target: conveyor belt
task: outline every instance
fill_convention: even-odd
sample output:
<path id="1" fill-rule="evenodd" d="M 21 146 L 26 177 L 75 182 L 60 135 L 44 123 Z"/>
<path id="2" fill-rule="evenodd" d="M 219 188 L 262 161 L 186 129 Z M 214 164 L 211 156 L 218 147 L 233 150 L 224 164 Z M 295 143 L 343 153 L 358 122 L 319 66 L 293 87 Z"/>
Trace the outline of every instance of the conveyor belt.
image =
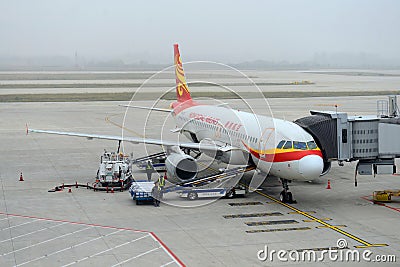
<path id="1" fill-rule="evenodd" d="M 164 192 L 168 192 L 185 189 L 185 188 L 190 187 L 194 187 L 203 186 L 220 179 L 225 179 L 233 177 L 241 173 L 244 173 L 255 169 L 255 167 L 253 166 L 248 166 L 246 167 L 239 167 L 231 169 L 229 169 L 224 172 L 220 172 L 216 174 L 212 174 L 208 176 L 203 177 L 194 179 L 195 180 L 186 181 L 175 185 L 166 187 L 164 188 Z"/>
<path id="2" fill-rule="evenodd" d="M 166 154 L 165 152 L 161 152 L 157 153 L 150 155 L 138 158 L 133 161 L 134 165 L 135 164 L 145 161 L 155 158 L 159 157 L 163 157 L 167 155 Z"/>

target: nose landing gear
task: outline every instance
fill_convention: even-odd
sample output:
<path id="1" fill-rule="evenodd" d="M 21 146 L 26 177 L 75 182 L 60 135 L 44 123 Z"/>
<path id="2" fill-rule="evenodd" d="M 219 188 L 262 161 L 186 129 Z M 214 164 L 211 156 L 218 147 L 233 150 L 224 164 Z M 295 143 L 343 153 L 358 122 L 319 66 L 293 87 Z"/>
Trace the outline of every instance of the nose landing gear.
<path id="1" fill-rule="evenodd" d="M 283 187 L 283 191 L 280 194 L 280 201 L 284 203 L 288 203 L 290 204 L 297 203 L 297 201 L 293 199 L 293 196 L 291 192 L 289 192 L 289 189 L 288 184 L 289 180 L 281 178 L 281 180 L 280 178 Z"/>

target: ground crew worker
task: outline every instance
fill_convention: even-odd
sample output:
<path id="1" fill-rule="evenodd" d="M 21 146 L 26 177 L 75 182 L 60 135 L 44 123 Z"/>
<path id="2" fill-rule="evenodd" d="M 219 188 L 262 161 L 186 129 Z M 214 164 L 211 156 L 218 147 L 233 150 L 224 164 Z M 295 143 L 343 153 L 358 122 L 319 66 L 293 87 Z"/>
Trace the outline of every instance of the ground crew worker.
<path id="1" fill-rule="evenodd" d="M 152 187 L 152 191 L 153 203 L 154 207 L 159 207 L 161 195 L 161 191 L 159 185 L 158 186 L 158 182 L 157 180 L 154 184 L 153 189 Z"/>
<path id="2" fill-rule="evenodd" d="M 165 185 L 165 180 L 163 176 L 161 175 L 158 180 L 157 182 L 157 186 L 159 190 L 158 193 L 158 204 L 159 206 L 159 202 L 162 200 L 164 191 L 163 190 L 163 189 Z"/>
<path id="3" fill-rule="evenodd" d="M 165 180 L 163 176 L 161 175 L 158 180 L 158 186 L 162 189 L 165 185 Z"/>
<path id="4" fill-rule="evenodd" d="M 151 181 L 151 177 L 153 172 L 154 172 L 154 169 L 149 159 L 147 162 L 146 169 L 147 177 L 148 181 Z"/>

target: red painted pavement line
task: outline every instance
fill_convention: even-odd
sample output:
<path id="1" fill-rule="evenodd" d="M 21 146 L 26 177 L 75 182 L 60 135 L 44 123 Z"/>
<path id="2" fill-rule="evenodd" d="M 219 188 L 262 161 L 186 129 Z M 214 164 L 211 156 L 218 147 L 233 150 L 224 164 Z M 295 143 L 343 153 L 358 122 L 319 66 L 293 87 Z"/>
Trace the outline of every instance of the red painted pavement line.
<path id="1" fill-rule="evenodd" d="M 400 208 L 396 208 L 383 203 L 376 202 L 376 203 L 373 204 L 375 204 L 381 206 L 383 206 L 387 208 L 391 209 L 395 211 L 400 212 Z M 374 200 L 372 200 L 368 198 L 372 196 L 369 195 L 367 196 L 360 197 L 363 199 L 373 203 L 373 201 Z"/>
<path id="2" fill-rule="evenodd" d="M 160 243 L 160 244 L 164 249 L 174 260 L 179 266 L 186 267 L 186 265 L 170 250 L 161 240 L 157 235 L 152 232 L 148 233 L 158 242 Z"/>

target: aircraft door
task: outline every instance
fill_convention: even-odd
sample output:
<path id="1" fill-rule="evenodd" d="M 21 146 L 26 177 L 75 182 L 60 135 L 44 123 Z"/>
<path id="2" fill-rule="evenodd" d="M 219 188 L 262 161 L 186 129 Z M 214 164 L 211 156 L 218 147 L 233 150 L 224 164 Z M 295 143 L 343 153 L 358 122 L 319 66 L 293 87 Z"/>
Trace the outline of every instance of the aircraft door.
<path id="1" fill-rule="evenodd" d="M 270 150 L 274 148 L 274 136 L 275 128 L 265 128 L 263 131 L 262 135 L 260 138 L 259 143 L 260 159 L 265 159 L 267 156 L 267 154 L 273 155 L 273 151 Z"/>

